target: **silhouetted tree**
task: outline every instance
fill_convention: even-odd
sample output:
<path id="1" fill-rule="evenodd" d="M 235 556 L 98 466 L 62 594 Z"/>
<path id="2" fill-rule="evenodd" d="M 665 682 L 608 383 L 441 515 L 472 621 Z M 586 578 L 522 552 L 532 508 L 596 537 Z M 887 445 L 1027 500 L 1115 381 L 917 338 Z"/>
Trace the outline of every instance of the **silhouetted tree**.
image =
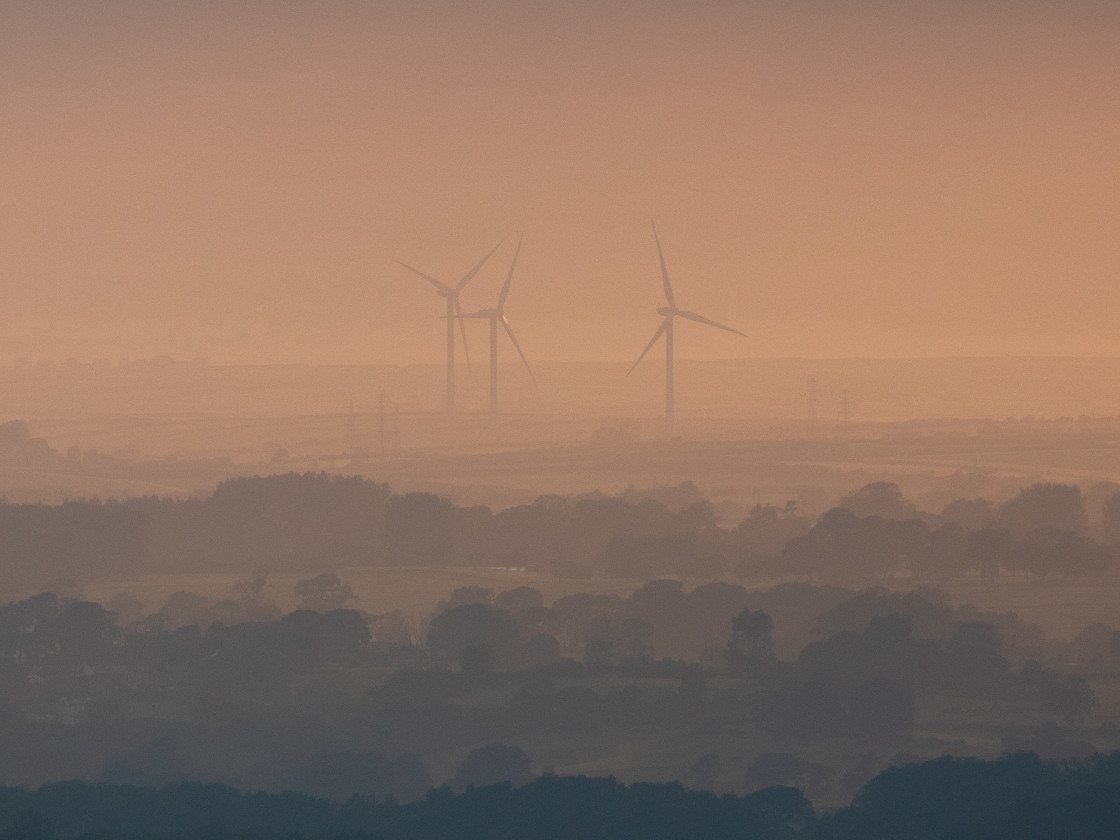
<path id="1" fill-rule="evenodd" d="M 833 782 L 835 773 L 831 768 L 811 762 L 787 752 L 769 752 L 757 756 L 750 764 L 742 781 L 742 789 L 748 793 L 775 786 L 786 786 L 803 790 L 809 797 L 816 797 L 826 793 Z"/>
<path id="2" fill-rule="evenodd" d="M 1062 680 L 1055 675 L 1052 679 L 1044 681 L 1042 692 L 1043 705 L 1047 710 L 1057 715 L 1069 725 L 1080 723 L 1097 705 L 1096 697 L 1083 677 L 1074 675 L 1069 676 Z"/>
<path id="3" fill-rule="evenodd" d="M 436 566 L 449 564 L 454 556 L 454 542 L 452 506 L 450 501 L 430 493 L 411 493 L 401 496 L 395 495 L 390 498 L 385 508 L 385 537 L 388 560 L 393 564 L 407 566 Z"/>
<path id="4" fill-rule="evenodd" d="M 12 822 L 0 835 L 0 840 L 54 840 L 57 836 L 53 826 L 46 818 L 34 811 L 25 811 L 17 816 Z"/>
<path id="5" fill-rule="evenodd" d="M 314 611 L 323 613 L 345 608 L 349 602 L 357 599 L 350 586 L 342 583 L 338 576 L 332 573 L 321 573 L 313 578 L 297 582 L 294 587 L 295 594 L 299 602 L 297 609 Z"/>
<path id="6" fill-rule="evenodd" d="M 1001 570 L 1012 570 L 1016 563 L 1017 547 L 1011 534 L 1006 528 L 994 526 L 987 526 L 969 533 L 964 538 L 963 549 L 966 568 L 978 570 L 982 580 L 991 581 L 998 579 Z"/>
<path id="7" fill-rule="evenodd" d="M 1043 579 L 1056 575 L 1065 577 L 1085 579 L 1101 579 L 1110 572 L 1113 564 L 1113 552 L 1109 547 L 1098 544 L 1069 530 L 1061 530 L 1049 527 L 1041 527 L 1027 533 L 1018 549 L 1021 564 L 1024 570 Z"/>
<path id="8" fill-rule="evenodd" d="M 722 768 L 721 762 L 718 756 L 710 753 L 701 756 L 688 767 L 684 774 L 684 782 L 690 787 L 697 790 L 714 791 L 716 780 Z"/>
<path id="9" fill-rule="evenodd" d="M 904 569 L 925 538 L 926 526 L 921 521 L 899 522 L 876 517 L 861 518 L 846 508 L 835 508 L 826 512 L 808 533 L 787 543 L 782 555 L 782 565 L 790 572 L 815 575 L 831 581 L 855 581 L 881 579 Z"/>
<path id="10" fill-rule="evenodd" d="M 929 534 L 928 539 L 921 543 L 911 557 L 911 565 L 915 578 L 945 582 L 963 575 L 968 569 L 968 559 L 964 546 L 964 532 L 961 526 L 954 522 L 947 522 Z"/>
<path id="11" fill-rule="evenodd" d="M 773 621 L 770 616 L 761 610 L 745 609 L 732 619 L 730 637 L 724 651 L 724 658 L 729 668 L 734 672 L 764 676 L 771 670 L 776 659 L 773 648 Z"/>
<path id="12" fill-rule="evenodd" d="M 954 638 L 947 647 L 946 660 L 948 684 L 962 693 L 977 696 L 992 696 L 1007 683 L 1010 671 L 1009 662 L 1001 655 L 1001 641 L 995 628 L 990 625 L 979 623 L 966 623 L 958 626 Z"/>
<path id="13" fill-rule="evenodd" d="M 334 750 L 314 754 L 299 762 L 296 767 L 277 773 L 272 787 L 277 790 L 297 790 L 306 794 L 342 802 L 356 796 L 368 797 L 382 801 L 392 796 L 397 802 L 409 802 L 421 799 L 432 786 L 432 780 L 425 766 L 413 755 L 392 759 L 383 754 L 348 750 Z"/>
<path id="14" fill-rule="evenodd" d="M 451 783 L 452 789 L 460 793 L 470 786 L 478 787 L 508 782 L 514 787 L 520 787 L 532 780 L 531 760 L 520 748 L 499 742 L 489 744 L 472 751 L 459 766 Z"/>
<path id="15" fill-rule="evenodd" d="M 589 673 L 596 675 L 609 674 L 613 666 L 613 642 L 607 638 L 599 638 L 588 643 L 585 650 L 584 661 Z"/>
<path id="16" fill-rule="evenodd" d="M 1120 545 L 1120 491 L 1108 497 L 1104 504 L 1101 515 L 1101 532 L 1103 540 L 1110 545 L 1116 546 Z"/>
<path id="17" fill-rule="evenodd" d="M 96 603 L 79 601 L 67 604 L 55 616 L 38 628 L 43 643 L 54 650 L 55 667 L 65 673 L 74 674 L 83 666 L 102 664 L 106 661 L 114 644 L 121 632 L 113 621 L 112 614 Z"/>
<path id="18" fill-rule="evenodd" d="M 916 507 L 904 498 L 898 485 L 894 483 L 879 481 L 864 486 L 852 494 L 837 501 L 836 507 L 847 509 L 860 518 L 879 517 L 884 519 L 905 520 L 912 518 L 916 515 Z"/>
<path id="19" fill-rule="evenodd" d="M 462 654 L 469 649 L 484 646 L 489 648 L 498 667 L 506 667 L 518 643 L 519 627 L 507 611 L 495 609 L 484 604 L 463 604 L 446 610 L 433 617 L 428 634 L 428 644 L 433 653 L 458 662 Z M 476 656 L 471 662 L 476 664 L 481 661 Z"/>
<path id="20" fill-rule="evenodd" d="M 493 589 L 475 585 L 467 585 L 453 590 L 446 604 L 446 608 L 456 607 L 466 605 L 491 605 L 494 600 L 494 593 Z M 500 605 L 499 609 L 509 609 Z"/>
<path id="21" fill-rule="evenodd" d="M 1032 484 L 1001 507 L 999 513 L 1014 536 L 1021 537 L 1034 529 L 1043 528 L 1070 531 L 1079 534 L 1085 533 L 1087 522 L 1081 491 L 1078 486 L 1053 483 Z"/>

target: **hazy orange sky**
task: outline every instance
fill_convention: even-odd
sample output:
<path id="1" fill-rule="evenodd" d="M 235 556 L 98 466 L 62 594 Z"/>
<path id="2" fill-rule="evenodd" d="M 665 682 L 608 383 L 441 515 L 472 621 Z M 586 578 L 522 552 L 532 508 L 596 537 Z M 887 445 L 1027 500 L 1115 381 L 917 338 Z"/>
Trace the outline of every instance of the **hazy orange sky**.
<path id="1" fill-rule="evenodd" d="M 521 231 L 525 238 L 508 312 L 530 360 L 633 360 L 655 329 L 662 296 L 649 219 L 656 219 L 680 305 L 742 329 L 748 339 L 686 323 L 677 330 L 678 357 L 1010 355 L 1120 355 L 1120 10 L 1119 2 L 535 2 L 7 2 L 0 4 L 0 268 L 8 314 L 0 338 L 0 363 L 29 358 L 207 357 L 214 363 L 437 363 L 444 354 L 441 300 L 396 259 L 453 280 L 500 240 L 506 242 L 463 295 L 465 308 L 491 305 Z M 485 329 L 472 323 L 472 353 L 484 355 Z"/>

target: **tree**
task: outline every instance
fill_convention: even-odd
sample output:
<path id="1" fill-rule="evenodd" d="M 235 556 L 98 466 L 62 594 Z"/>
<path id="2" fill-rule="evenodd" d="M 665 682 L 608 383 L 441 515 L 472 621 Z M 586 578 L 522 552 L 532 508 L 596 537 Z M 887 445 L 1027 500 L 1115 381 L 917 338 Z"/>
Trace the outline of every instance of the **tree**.
<path id="1" fill-rule="evenodd" d="M 77 601 L 66 605 L 59 614 L 43 625 L 42 631 L 46 645 L 55 649 L 58 667 L 65 673 L 74 674 L 84 665 L 96 665 L 105 661 L 121 632 L 113 620 L 113 614 L 106 610 L 99 603 Z"/>
<path id="2" fill-rule="evenodd" d="M 714 791 L 716 781 L 721 769 L 721 763 L 717 755 L 710 752 L 701 756 L 689 766 L 685 774 L 685 782 L 687 786 L 695 790 Z"/>
<path id="3" fill-rule="evenodd" d="M 1061 530 L 1050 527 L 1040 527 L 1031 531 L 1023 538 L 1020 548 L 1020 555 L 1024 569 L 1040 578 L 1045 578 L 1054 575 L 1085 579 L 1099 579 L 1105 576 L 1111 568 L 1113 561 L 1113 549 L 1096 543 L 1069 530 Z"/>
<path id="4" fill-rule="evenodd" d="M 724 652 L 724 659 L 731 670 L 742 673 L 758 672 L 771 668 L 776 659 L 773 647 L 773 621 L 769 615 L 762 610 L 752 611 L 747 607 L 731 620 L 731 633 Z"/>
<path id="5" fill-rule="evenodd" d="M 811 518 L 797 514 L 796 502 L 791 501 L 781 508 L 771 505 L 758 504 L 751 508 L 748 517 L 742 519 L 730 535 L 733 548 L 743 563 L 757 562 L 762 558 L 771 558 L 781 554 L 783 547 L 792 539 L 804 535 L 812 525 Z"/>
<path id="6" fill-rule="evenodd" d="M 8 828 L 0 834 L 0 840 L 54 840 L 57 836 L 53 826 L 46 818 L 34 811 L 25 811 L 16 816 Z"/>
<path id="7" fill-rule="evenodd" d="M 593 675 L 609 674 L 611 670 L 613 659 L 613 642 L 608 638 L 599 638 L 593 640 L 586 645 L 584 659 L 588 672 Z"/>
<path id="8" fill-rule="evenodd" d="M 495 665 L 495 653 L 493 647 L 485 642 L 465 646 L 459 653 L 457 659 L 463 674 L 468 678 L 477 679 L 485 676 L 493 672 Z"/>
<path id="9" fill-rule="evenodd" d="M 929 534 L 928 538 L 917 550 L 911 560 L 911 564 L 916 577 L 943 582 L 962 575 L 967 569 L 967 562 L 964 550 L 964 535 L 962 527 L 954 522 L 946 522 Z"/>
<path id="10" fill-rule="evenodd" d="M 1010 673 L 1010 665 L 1001 653 L 1002 644 L 998 633 L 993 626 L 976 622 L 960 624 L 947 650 L 948 678 L 955 688 L 965 694 L 975 696 L 991 696 L 1007 683 Z"/>
<path id="11" fill-rule="evenodd" d="M 148 617 L 147 622 L 153 626 L 168 630 L 174 630 L 184 626 L 197 625 L 202 629 L 210 624 L 211 608 L 209 600 L 197 594 L 180 591 L 172 594 L 165 605 L 156 613 Z"/>
<path id="12" fill-rule="evenodd" d="M 694 531 L 675 531 L 666 534 L 617 535 L 606 542 L 603 555 L 605 572 L 610 576 L 636 578 L 647 577 L 665 572 L 676 572 L 691 565 L 695 559 L 699 538 Z"/>
<path id="13" fill-rule="evenodd" d="M 1097 705 L 1096 697 L 1084 678 L 1079 676 L 1069 676 L 1063 681 L 1056 679 L 1043 686 L 1043 704 L 1046 709 L 1057 715 L 1069 725 L 1080 723 Z"/>
<path id="14" fill-rule="evenodd" d="M 969 533 L 964 537 L 963 548 L 966 568 L 978 570 L 982 580 L 989 581 L 997 580 L 1002 570 L 1011 570 L 1016 562 L 1016 544 L 1011 534 L 1006 528 L 995 526 L 987 526 Z"/>
<path id="15" fill-rule="evenodd" d="M 907 520 L 916 517 L 916 507 L 904 498 L 899 487 L 896 483 L 880 481 L 868 484 L 851 494 L 842 498 L 836 503 L 836 507 L 848 509 L 860 517 L 878 516 L 884 519 Z"/>
<path id="16" fill-rule="evenodd" d="M 468 650 L 488 647 L 498 668 L 506 665 L 514 652 L 519 636 L 519 627 L 509 613 L 503 610 L 497 610 L 485 604 L 464 604 L 446 610 L 433 617 L 428 634 L 428 644 L 433 654 L 464 664 L 460 657 Z M 469 653 L 470 664 L 481 664 L 477 653 Z"/>
<path id="17" fill-rule="evenodd" d="M 492 589 L 476 585 L 467 585 L 453 590 L 447 603 L 447 607 L 455 607 L 463 605 L 475 604 L 490 605 L 494 600 L 494 593 Z M 500 609 L 508 609 L 508 607 L 501 605 L 496 605 Z"/>
<path id="18" fill-rule="evenodd" d="M 308 610 L 298 610 L 286 616 L 279 622 L 280 640 L 292 664 L 302 669 L 314 668 L 329 662 L 343 662 L 351 659 L 369 642 L 370 634 L 368 626 L 360 614 L 352 610 L 338 609 L 324 613 Z"/>
<path id="19" fill-rule="evenodd" d="M 459 766 L 451 783 L 452 789 L 460 793 L 471 786 L 479 787 L 508 782 L 514 787 L 520 787 L 532 780 L 531 760 L 520 748 L 497 742 L 473 750 Z"/>
<path id="20" fill-rule="evenodd" d="M 62 611 L 64 605 L 54 593 L 42 593 L 26 599 L 0 607 L 0 652 L 5 660 L 21 665 L 36 665 L 49 647 L 42 629 Z"/>
<path id="21" fill-rule="evenodd" d="M 875 516 L 861 518 L 847 508 L 839 507 L 827 511 L 808 533 L 789 542 L 783 551 L 782 561 L 785 568 L 796 573 L 820 575 L 831 581 L 846 582 L 887 577 L 904 567 L 908 552 L 914 550 L 926 528 L 920 520 L 900 522 Z"/>
<path id="22" fill-rule="evenodd" d="M 454 556 L 453 506 L 449 500 L 430 493 L 410 493 L 403 495 L 395 495 L 388 500 L 385 512 L 385 535 L 388 558 L 392 564 L 407 566 L 437 566 L 450 564 Z"/>
<path id="23" fill-rule="evenodd" d="M 141 620 L 144 616 L 144 603 L 134 595 L 129 593 L 118 593 L 108 602 L 108 608 L 114 615 L 114 619 L 118 625 L 124 627 Z"/>
<path id="24" fill-rule="evenodd" d="M 322 573 L 313 578 L 297 582 L 294 587 L 295 595 L 299 599 L 298 610 L 306 610 L 324 613 L 345 608 L 349 601 L 358 600 L 349 585 L 343 584 L 336 574 Z"/>
<path id="25" fill-rule="evenodd" d="M 772 752 L 759 755 L 750 763 L 742 782 L 742 789 L 748 793 L 776 786 L 784 786 L 803 790 L 809 797 L 819 796 L 827 791 L 833 780 L 835 773 L 831 768 L 811 762 L 787 752 Z"/>
<path id="26" fill-rule="evenodd" d="M 356 796 L 370 797 L 383 801 L 391 796 L 399 802 L 417 801 L 431 788 L 432 780 L 423 764 L 414 755 L 391 759 L 384 754 L 343 750 L 334 750 L 314 754 L 300 762 L 294 771 L 282 774 L 279 778 L 279 788 L 342 802 Z"/>
<path id="27" fill-rule="evenodd" d="M 1105 503 L 1101 515 L 1102 522 L 1101 529 L 1102 537 L 1106 543 L 1115 546 L 1120 546 L 1120 491 L 1110 496 Z"/>
<path id="28" fill-rule="evenodd" d="M 522 662 L 527 667 L 547 665 L 557 661 L 560 657 L 558 641 L 553 635 L 538 633 L 530 637 L 527 641 L 522 652 Z"/>
<path id="29" fill-rule="evenodd" d="M 1021 490 L 1019 494 L 1000 508 L 1000 514 L 1014 536 L 1020 537 L 1037 528 L 1047 528 L 1070 531 L 1081 535 L 1086 530 L 1087 518 L 1080 488 L 1076 486 L 1053 483 L 1039 483 Z"/>

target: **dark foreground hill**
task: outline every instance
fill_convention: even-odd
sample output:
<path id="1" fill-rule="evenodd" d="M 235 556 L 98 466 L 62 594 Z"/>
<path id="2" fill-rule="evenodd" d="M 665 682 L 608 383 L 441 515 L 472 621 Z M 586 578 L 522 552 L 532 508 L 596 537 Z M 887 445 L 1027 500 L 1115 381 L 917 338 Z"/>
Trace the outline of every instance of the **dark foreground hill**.
<path id="1" fill-rule="evenodd" d="M 433 789 L 423 801 L 407 805 L 356 798 L 340 806 L 300 794 L 242 793 L 226 786 L 185 783 L 158 789 L 74 782 L 47 785 L 34 792 L 8 788 L 0 790 L 0 824 L 9 826 L 0 836 L 6 840 L 144 838 L 237 838 L 241 840 L 320 838 L 372 838 L 421 840 L 487 838 L 613 840 L 632 837 L 653 840 L 660 838 L 795 838 L 812 823 L 812 805 L 795 788 L 771 788 L 745 797 L 723 796 L 688 790 L 677 784 L 637 784 L 627 787 L 613 779 L 546 776 L 515 790 L 506 784 L 470 789 L 457 797 L 447 788 Z"/>
<path id="2" fill-rule="evenodd" d="M 1120 837 L 1120 752 L 1072 763 L 1045 762 L 1030 754 L 1016 754 L 993 762 L 951 758 L 889 769 L 866 784 L 849 808 L 819 816 L 800 792 L 788 787 L 770 788 L 745 797 L 723 796 L 688 790 L 677 784 L 637 784 L 627 787 L 612 779 L 546 776 L 514 790 L 508 784 L 470 789 L 457 797 L 447 788 L 434 789 L 423 801 L 407 805 L 356 798 L 342 805 L 298 794 L 243 793 L 220 785 L 180 784 L 158 789 L 70 782 L 45 786 L 36 791 L 0 788 L 0 839 L 21 840 L 140 838 L 275 840 L 307 838 L 409 840 L 567 839 L 754 838 L 761 840 L 870 840 L 894 838 L 945 840 L 1076 837 L 1086 840 Z"/>

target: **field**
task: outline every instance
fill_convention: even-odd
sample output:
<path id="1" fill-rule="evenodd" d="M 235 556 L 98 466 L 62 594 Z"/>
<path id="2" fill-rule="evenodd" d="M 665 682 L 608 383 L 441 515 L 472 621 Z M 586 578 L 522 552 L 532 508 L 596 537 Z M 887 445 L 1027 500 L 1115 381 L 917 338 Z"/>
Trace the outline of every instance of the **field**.
<path id="1" fill-rule="evenodd" d="M 971 604 L 982 609 L 999 613 L 1014 612 L 1026 621 L 1040 625 L 1048 638 L 1070 638 L 1091 623 L 1103 623 L 1120 630 L 1120 584 L 1041 583 L 1005 580 L 992 584 L 966 581 L 948 585 L 945 589 L 954 604 Z"/>
<path id="2" fill-rule="evenodd" d="M 450 568 L 446 569 L 356 567 L 336 570 L 343 583 L 349 585 L 358 599 L 351 606 L 375 615 L 400 610 L 412 620 L 423 621 L 454 589 L 465 586 L 481 586 L 498 592 L 520 586 L 530 586 L 542 591 L 546 604 L 566 595 L 584 592 L 598 594 L 610 592 L 625 596 L 645 582 L 602 578 L 562 579 L 544 573 L 503 569 Z M 174 593 L 180 591 L 196 593 L 215 601 L 234 597 L 234 585 L 249 579 L 250 575 L 230 572 L 139 576 L 125 580 L 104 580 L 84 583 L 83 597 L 104 603 L 121 592 L 135 594 L 153 612 Z M 312 573 L 278 573 L 268 575 L 264 597 L 289 612 L 297 607 L 293 587 L 298 581 L 311 577 Z"/>

